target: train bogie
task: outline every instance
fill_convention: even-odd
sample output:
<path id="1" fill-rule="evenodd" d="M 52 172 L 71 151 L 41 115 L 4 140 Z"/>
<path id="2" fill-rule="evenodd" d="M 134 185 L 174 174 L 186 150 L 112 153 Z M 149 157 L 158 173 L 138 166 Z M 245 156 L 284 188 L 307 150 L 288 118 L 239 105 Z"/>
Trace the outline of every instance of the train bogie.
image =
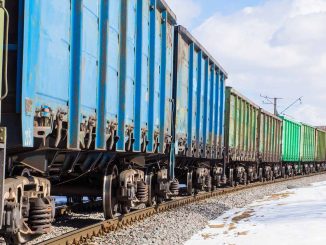
<path id="1" fill-rule="evenodd" d="M 31 237 L 35 237 L 50 232 L 52 221 L 53 223 L 55 212 L 55 205 L 54 198 L 50 196 L 50 181 L 43 178 L 34 177 L 25 172 L 24 176 L 18 176 L 14 178 L 7 178 L 3 187 L 3 200 L 2 198 L 3 211 L 1 219 L 1 228 L 0 233 L 5 239 L 8 244 L 18 244 L 25 243 L 31 239 Z"/>

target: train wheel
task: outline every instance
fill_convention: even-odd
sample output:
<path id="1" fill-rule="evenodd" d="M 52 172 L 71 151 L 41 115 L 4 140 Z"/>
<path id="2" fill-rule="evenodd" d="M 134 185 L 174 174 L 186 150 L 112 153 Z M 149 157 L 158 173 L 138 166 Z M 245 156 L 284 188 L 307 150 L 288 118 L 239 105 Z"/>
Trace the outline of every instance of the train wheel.
<path id="1" fill-rule="evenodd" d="M 209 175 L 207 175 L 205 179 L 206 191 L 207 192 L 213 191 L 212 190 L 212 177 Z"/>
<path id="2" fill-rule="evenodd" d="M 243 178 L 243 184 L 246 185 L 248 184 L 248 177 L 246 176 L 248 176 L 246 171 L 245 173 L 244 171 Z"/>
<path id="3" fill-rule="evenodd" d="M 235 185 L 234 177 L 234 173 L 233 169 L 230 169 L 229 172 L 229 185 L 232 187 L 236 186 Z"/>
<path id="4" fill-rule="evenodd" d="M 152 183 L 152 174 L 150 174 L 146 176 L 146 183 L 148 186 L 148 201 L 146 205 L 148 207 L 150 207 L 154 205 L 155 201 L 155 194 Z"/>
<path id="5" fill-rule="evenodd" d="M 103 206 L 104 214 L 106 219 L 111 219 L 115 217 L 118 212 L 118 207 L 119 207 L 117 198 L 118 182 L 118 171 L 117 166 L 115 166 L 105 175 L 104 179 L 103 188 Z"/>
<path id="6" fill-rule="evenodd" d="M 259 168 L 259 182 L 263 182 L 264 181 L 263 174 L 263 169 L 261 168 Z"/>
<path id="7" fill-rule="evenodd" d="M 271 171 L 271 181 L 274 181 L 275 179 L 274 175 L 274 171 Z"/>
<path id="8" fill-rule="evenodd" d="M 281 178 L 285 178 L 285 167 L 282 167 L 281 172 Z"/>
<path id="9" fill-rule="evenodd" d="M 193 186 L 193 172 L 191 171 L 192 172 L 188 172 L 187 175 L 187 194 L 189 195 L 193 195 L 194 191 Z"/>

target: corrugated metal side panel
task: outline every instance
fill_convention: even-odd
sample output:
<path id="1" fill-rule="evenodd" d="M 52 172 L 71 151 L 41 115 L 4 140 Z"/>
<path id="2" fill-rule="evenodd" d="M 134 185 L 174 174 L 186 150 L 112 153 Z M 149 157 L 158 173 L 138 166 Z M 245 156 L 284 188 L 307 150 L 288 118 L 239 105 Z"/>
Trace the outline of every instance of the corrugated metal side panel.
<path id="1" fill-rule="evenodd" d="M 176 98 L 176 153 L 181 156 L 186 156 L 198 158 L 206 158 L 211 159 L 221 158 L 222 148 L 223 143 L 222 136 L 224 133 L 223 121 L 224 123 L 224 106 L 225 76 L 217 64 L 215 64 L 208 54 L 204 53 L 200 46 L 183 27 L 178 26 L 175 33 L 177 46 L 176 51 L 176 62 L 175 66 L 176 72 L 175 76 Z"/>
<path id="2" fill-rule="evenodd" d="M 206 82 L 206 86 L 205 91 L 206 89 L 206 98 L 205 102 L 206 106 L 205 108 L 206 114 L 205 126 L 206 124 L 205 133 L 205 157 L 207 158 L 211 158 L 211 145 L 210 132 L 211 114 L 210 115 L 211 109 L 211 92 L 212 88 L 211 77 L 211 70 L 210 61 L 208 60 L 207 59 L 206 77 L 207 75 Z"/>
<path id="3" fill-rule="evenodd" d="M 95 127 L 94 123 L 96 118 L 97 100 L 98 73 L 99 47 L 99 0 L 83 0 L 81 22 L 82 27 L 81 52 L 81 57 L 80 92 L 79 96 L 80 98 L 80 111 L 81 115 L 80 122 L 82 126 L 82 130 L 79 137 L 80 137 L 81 147 L 85 148 L 87 143 L 92 143 L 84 141 L 88 139 L 92 139 L 92 135 L 96 133 L 93 130 Z"/>
<path id="4" fill-rule="evenodd" d="M 220 102 L 220 88 L 221 90 L 220 83 L 220 73 L 217 69 L 214 72 L 214 89 L 213 98 L 214 96 L 213 105 L 213 130 L 212 134 L 213 140 L 213 154 L 212 158 L 220 158 L 219 151 L 220 153 L 219 145 L 220 136 L 219 138 L 220 130 L 220 119 L 221 121 L 220 114 L 220 109 L 221 111 Z M 222 107 L 224 105 L 224 101 L 223 103 Z M 224 111 L 224 108 L 221 109 Z"/>
<path id="5" fill-rule="evenodd" d="M 315 156 L 316 148 L 315 149 L 316 143 L 316 135 L 315 131 L 316 129 L 314 127 L 306 125 L 307 124 L 301 124 L 301 147 L 300 151 L 301 161 L 304 162 L 312 162 L 315 160 Z"/>
<path id="6" fill-rule="evenodd" d="M 208 151 L 209 145 L 209 141 L 208 143 L 209 137 L 209 119 L 210 101 L 209 103 L 210 97 L 210 69 L 209 64 L 210 62 L 208 58 L 206 59 L 205 60 L 205 75 L 204 80 L 205 78 L 204 97 L 204 111 L 203 128 L 203 132 L 204 138 L 203 140 L 204 144 L 202 156 L 204 158 L 209 158 L 208 153 L 210 152 Z"/>
<path id="7" fill-rule="evenodd" d="M 316 129 L 316 152 L 315 157 L 316 161 L 321 162 L 326 161 L 326 132 L 322 130 L 318 129 Z"/>
<path id="8" fill-rule="evenodd" d="M 260 120 L 260 131 L 259 150 L 259 154 L 262 161 L 269 163 L 275 162 L 279 162 L 281 158 L 281 154 L 282 132 L 282 120 L 262 110 L 261 109 Z"/>
<path id="9" fill-rule="evenodd" d="M 23 146 L 33 146 L 33 141 L 38 129 L 34 122 L 35 117 L 53 116 L 55 120 L 59 114 L 68 115 L 68 148 L 78 148 L 85 145 L 84 140 L 90 125 L 88 120 L 92 115 L 95 120 L 98 68 L 98 29 L 99 1 L 88 1 L 62 0 L 58 1 L 50 0 L 48 1 L 25 1 L 24 28 L 24 43 L 22 103 Z M 51 132 L 51 126 L 49 129 L 45 134 Z M 91 136 L 94 133 L 89 131 Z"/>
<path id="10" fill-rule="evenodd" d="M 98 106 L 96 134 L 96 143 L 95 147 L 98 149 L 112 149 L 115 138 L 114 138 L 118 123 L 119 95 L 120 56 L 120 41 L 121 19 L 121 1 L 119 0 L 113 1 L 105 0 L 101 2 L 100 31 L 100 45 L 99 76 L 98 98 L 97 102 Z"/>
<path id="11" fill-rule="evenodd" d="M 172 83 L 173 61 L 173 28 L 175 21 L 168 12 L 165 4 L 158 0 L 150 0 L 150 55 L 149 94 L 149 99 L 148 104 L 149 108 L 148 115 L 148 141 L 147 152 L 156 152 L 163 153 L 167 151 L 172 140 L 171 129 L 171 117 L 167 114 L 171 113 L 172 99 Z"/>
<path id="12" fill-rule="evenodd" d="M 146 136 L 148 129 L 148 123 L 149 81 L 149 69 L 150 47 L 150 25 L 149 27 L 150 19 L 150 5 L 149 0 L 140 1 L 138 0 L 137 3 L 137 37 L 136 52 L 136 66 L 135 70 L 136 74 L 135 95 L 135 117 L 134 140 L 133 151 L 136 152 L 145 151 L 146 147 Z"/>
<path id="13" fill-rule="evenodd" d="M 164 87 L 164 93 L 161 94 L 161 99 L 160 106 L 161 104 L 160 115 L 160 127 L 161 131 L 160 136 L 160 141 L 159 152 L 166 152 L 171 144 L 172 140 L 172 128 L 171 130 L 172 122 L 172 109 L 173 101 L 172 97 L 173 75 L 173 68 L 174 46 L 174 24 L 168 18 L 167 13 L 165 10 L 163 13 L 163 17 L 166 21 L 164 22 L 163 35 L 165 38 L 165 44 L 162 48 L 166 55 L 162 55 L 162 65 L 165 65 L 162 69 L 162 73 L 161 84 L 162 92 Z"/>
<path id="14" fill-rule="evenodd" d="M 257 116 L 258 118 L 259 108 L 243 96 L 238 93 L 230 87 L 226 87 L 226 106 L 225 129 L 225 141 L 227 151 L 228 150 L 230 158 L 234 161 L 256 161 L 257 144 L 256 142 L 258 131 Z"/>
<path id="15" fill-rule="evenodd" d="M 117 151 L 125 151 L 127 146 L 128 149 L 132 143 L 133 139 L 134 122 L 135 118 L 134 110 L 135 106 L 135 83 L 136 45 L 136 26 L 137 22 L 136 5 L 136 0 L 132 0 L 128 1 L 122 1 L 121 28 L 120 40 L 121 40 L 120 78 L 119 91 L 119 99 L 118 122 L 118 135 L 119 139 L 117 143 Z"/>
<path id="16" fill-rule="evenodd" d="M 301 124 L 298 123 L 284 117 L 282 117 L 283 121 L 283 127 L 282 148 L 282 160 L 286 162 L 299 162 L 300 160 L 300 153 L 301 131 Z"/>
<path id="17" fill-rule="evenodd" d="M 225 139 L 224 135 L 225 131 L 225 111 L 226 107 L 225 102 L 225 86 L 226 88 L 225 82 L 226 76 L 223 72 L 219 72 L 219 76 L 217 76 L 217 78 L 219 77 L 219 97 L 218 110 L 216 111 L 217 115 L 219 113 L 218 121 L 217 126 L 218 124 L 218 139 L 219 137 L 218 144 L 218 154 L 219 158 L 222 158 L 225 144 L 224 139 Z"/>
<path id="18" fill-rule="evenodd" d="M 190 104 L 191 108 L 188 112 L 189 123 L 190 123 L 188 130 L 188 142 L 187 144 L 190 149 L 187 153 L 188 156 L 194 156 L 199 154 L 196 150 L 198 147 L 198 138 L 196 133 L 197 131 L 195 126 L 197 122 L 198 110 L 197 106 L 198 102 L 197 99 L 197 95 L 199 90 L 198 85 L 198 52 L 195 51 L 194 44 L 192 44 L 194 43 L 190 44 L 190 64 L 192 64 L 192 68 L 190 68 L 189 72 L 190 76 L 189 81 L 190 91 L 192 91 L 188 93 L 189 99 L 193 102 L 191 103 Z"/>
<path id="19" fill-rule="evenodd" d="M 208 154 L 210 158 L 216 159 L 217 158 L 216 154 L 215 141 L 214 135 L 215 136 L 214 128 L 215 118 L 214 112 L 214 108 L 219 108 L 215 106 L 215 99 L 216 99 L 215 95 L 216 89 L 215 90 L 216 84 L 216 80 L 215 76 L 216 76 L 215 66 L 216 65 L 212 64 L 210 70 L 210 88 L 209 92 L 210 96 L 210 101 L 209 120 L 209 138 L 208 142 L 209 146 L 208 150 L 209 150 Z"/>
<path id="20" fill-rule="evenodd" d="M 199 114 L 198 123 L 196 126 L 198 129 L 198 140 L 199 138 L 198 147 L 198 157 L 204 157 L 205 151 L 204 137 L 206 136 L 204 134 L 205 108 L 205 59 L 202 52 L 201 51 L 199 56 L 198 56 L 200 64 L 200 67 L 198 71 L 198 75 L 200 80 L 200 84 L 199 99 L 198 98 L 199 104 L 198 103 L 199 109 Z"/>
<path id="21" fill-rule="evenodd" d="M 210 135 L 211 153 L 211 158 L 215 159 L 218 158 L 218 152 L 217 148 L 218 140 L 218 131 L 217 131 L 219 107 L 218 106 L 218 97 L 215 95 L 219 93 L 218 88 L 218 82 L 216 82 L 216 76 L 218 76 L 218 71 L 215 66 L 212 67 L 211 76 L 211 85 L 212 83 L 211 92 L 211 110 L 210 115 L 211 113 L 210 131 Z"/>
<path id="22" fill-rule="evenodd" d="M 177 71 L 177 90 L 176 113 L 176 141 L 179 148 L 178 150 L 178 154 L 186 154 L 185 145 L 187 141 L 188 127 L 188 115 L 189 105 L 188 101 L 189 99 L 188 95 L 189 87 L 189 58 L 190 50 L 189 45 L 184 39 L 179 36 L 178 41 L 178 48 Z"/>
<path id="23" fill-rule="evenodd" d="M 68 121 L 68 137 L 67 148 L 74 149 L 93 147 L 92 141 L 96 136 L 95 149 L 113 149 L 113 144 L 117 141 L 116 151 L 125 151 L 127 146 L 132 151 L 157 152 L 164 153 L 171 142 L 172 137 L 171 128 L 173 56 L 174 15 L 163 1 L 157 0 L 132 0 L 128 1 L 88 0 L 82 1 L 70 0 L 25 1 L 23 80 L 22 97 L 23 146 L 33 146 L 34 115 L 47 114 L 48 109 L 53 116 L 63 112 L 64 120 Z"/>
<path id="24" fill-rule="evenodd" d="M 28 147 L 32 147 L 34 143 L 33 133 L 34 129 L 34 119 L 35 111 L 46 107 L 50 108 L 52 113 L 56 115 L 58 111 L 68 112 L 67 106 L 69 99 L 69 95 L 70 65 L 70 52 L 71 42 L 70 38 L 71 22 L 71 17 L 70 0 L 49 0 L 47 1 L 25 1 L 24 22 L 24 38 L 23 61 L 22 94 L 22 138 L 23 146 Z"/>

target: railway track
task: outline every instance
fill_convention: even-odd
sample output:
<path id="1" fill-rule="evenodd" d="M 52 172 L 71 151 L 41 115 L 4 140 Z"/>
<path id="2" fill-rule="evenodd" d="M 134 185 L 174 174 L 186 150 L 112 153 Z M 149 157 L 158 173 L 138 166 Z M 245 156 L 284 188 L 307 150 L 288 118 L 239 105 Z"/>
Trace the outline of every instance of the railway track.
<path id="1" fill-rule="evenodd" d="M 196 202 L 198 202 L 210 198 L 228 194 L 233 192 L 237 192 L 246 189 L 279 183 L 318 175 L 326 174 L 326 173 L 315 173 L 310 175 L 298 176 L 291 177 L 284 179 L 277 179 L 273 181 L 259 182 L 252 183 L 248 185 L 242 185 L 231 188 L 222 188 L 211 192 L 201 193 L 194 196 L 190 196 L 182 197 L 151 207 L 131 212 L 131 213 L 108 220 L 103 221 L 68 233 L 55 238 L 50 239 L 37 244 L 44 245 L 77 245 L 86 243 L 94 237 L 98 237 L 102 236 L 107 233 L 112 232 L 134 223 L 142 220 L 156 214 L 160 213 L 179 207 Z"/>

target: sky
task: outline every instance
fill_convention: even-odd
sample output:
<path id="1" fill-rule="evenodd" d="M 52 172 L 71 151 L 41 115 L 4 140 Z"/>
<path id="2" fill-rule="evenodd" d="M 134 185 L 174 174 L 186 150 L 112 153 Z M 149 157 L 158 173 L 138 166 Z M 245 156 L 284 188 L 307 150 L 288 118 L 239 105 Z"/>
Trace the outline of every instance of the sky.
<path id="1" fill-rule="evenodd" d="M 326 125 L 326 0 L 165 0 L 177 15 L 178 23 L 187 27 L 225 69 L 229 74 L 228 85 L 233 87 L 269 111 L 274 110 L 272 105 L 263 103 L 262 95 L 270 97 L 279 97 L 278 111 L 281 112 L 300 97 L 303 96 L 302 103 L 297 102 L 283 113 L 290 118 L 313 125 Z"/>

